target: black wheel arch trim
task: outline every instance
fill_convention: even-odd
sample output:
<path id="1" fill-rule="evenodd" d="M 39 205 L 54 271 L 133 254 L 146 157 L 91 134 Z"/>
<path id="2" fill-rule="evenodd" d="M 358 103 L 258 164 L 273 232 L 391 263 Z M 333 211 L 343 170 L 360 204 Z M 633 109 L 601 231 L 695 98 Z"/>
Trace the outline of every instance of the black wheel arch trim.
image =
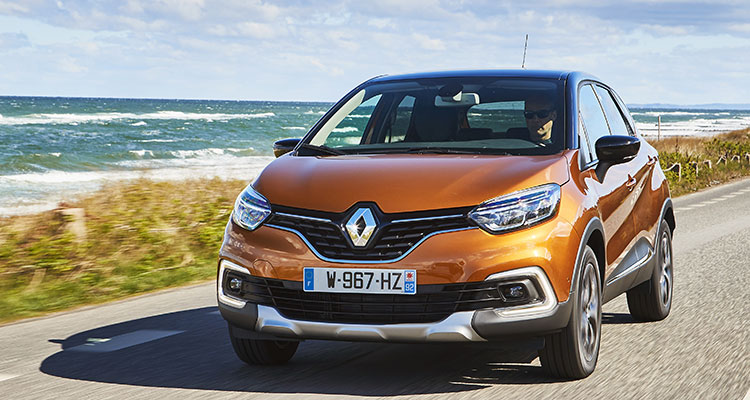
<path id="1" fill-rule="evenodd" d="M 573 272 L 569 293 L 569 298 L 574 294 L 577 289 L 577 284 L 580 273 L 580 262 L 584 252 L 585 247 L 588 243 L 594 233 L 597 232 L 602 236 L 602 240 L 604 240 L 604 230 L 603 225 L 599 217 L 593 217 L 587 224 L 581 236 L 581 241 L 580 241 Z M 597 257 L 597 261 L 599 262 L 599 270 L 601 282 L 604 282 L 603 272 L 606 267 L 606 243 L 603 243 L 602 249 L 593 249 Z M 601 254 L 597 253 L 601 250 Z"/>

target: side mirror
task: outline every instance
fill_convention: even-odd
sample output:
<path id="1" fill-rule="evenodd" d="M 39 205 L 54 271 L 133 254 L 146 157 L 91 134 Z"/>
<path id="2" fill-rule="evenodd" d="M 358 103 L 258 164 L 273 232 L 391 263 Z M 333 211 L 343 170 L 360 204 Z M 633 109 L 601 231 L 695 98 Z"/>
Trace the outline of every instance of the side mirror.
<path id="1" fill-rule="evenodd" d="M 618 164 L 627 162 L 635 158 L 640 148 L 640 141 L 637 137 L 622 135 L 608 135 L 600 138 L 596 141 L 595 146 L 596 153 L 599 160 L 596 170 L 596 174 L 599 181 L 603 181 L 606 171 L 612 166 Z"/>
<path id="2" fill-rule="evenodd" d="M 282 139 L 275 142 L 273 146 L 273 150 L 275 157 L 279 157 L 293 150 L 301 140 L 300 138 L 290 138 L 286 139 Z"/>

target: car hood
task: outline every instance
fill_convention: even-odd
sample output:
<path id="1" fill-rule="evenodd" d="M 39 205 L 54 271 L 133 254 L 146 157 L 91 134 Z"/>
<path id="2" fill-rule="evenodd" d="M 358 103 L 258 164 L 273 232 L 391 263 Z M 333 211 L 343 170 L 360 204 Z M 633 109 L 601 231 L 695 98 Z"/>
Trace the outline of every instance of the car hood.
<path id="1" fill-rule="evenodd" d="M 544 156 L 450 155 L 445 154 L 382 154 L 378 155 L 355 155 L 322 157 L 285 155 L 275 160 L 266 167 L 254 184 L 255 189 L 266 197 L 271 204 L 298 208 L 331 212 L 342 212 L 359 202 L 375 202 L 383 212 L 390 213 L 460 207 L 477 205 L 489 199 L 523 189 L 551 182 L 562 184 L 569 179 L 568 162 L 563 154 Z"/>

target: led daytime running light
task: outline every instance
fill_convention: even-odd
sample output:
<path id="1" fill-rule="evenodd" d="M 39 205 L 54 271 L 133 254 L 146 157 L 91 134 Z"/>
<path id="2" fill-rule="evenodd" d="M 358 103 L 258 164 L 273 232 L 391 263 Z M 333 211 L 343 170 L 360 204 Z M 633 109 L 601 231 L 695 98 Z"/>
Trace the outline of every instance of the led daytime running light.
<path id="1" fill-rule="evenodd" d="M 499 233 L 517 229 L 537 223 L 552 217 L 559 207 L 560 199 L 560 186 L 556 184 L 547 184 L 495 198 L 481 204 L 469 213 L 469 218 L 476 222 L 483 229 L 491 233 Z"/>
<path id="2" fill-rule="evenodd" d="M 270 203 L 249 184 L 240 194 L 236 200 L 234 209 L 232 215 L 232 219 L 235 223 L 244 228 L 250 230 L 255 230 L 271 213 Z"/>

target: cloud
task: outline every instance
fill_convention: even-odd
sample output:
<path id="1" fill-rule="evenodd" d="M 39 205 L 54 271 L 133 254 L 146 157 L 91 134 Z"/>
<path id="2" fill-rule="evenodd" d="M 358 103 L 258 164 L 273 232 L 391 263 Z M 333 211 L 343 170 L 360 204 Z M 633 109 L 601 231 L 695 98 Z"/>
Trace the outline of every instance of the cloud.
<path id="1" fill-rule="evenodd" d="M 642 90 L 645 84 L 633 84 L 633 75 L 664 86 L 661 95 L 675 97 L 661 102 L 680 102 L 690 96 L 716 96 L 710 87 L 721 88 L 718 76 L 740 79 L 734 87 L 750 86 L 743 69 L 748 62 L 747 51 L 740 52 L 750 35 L 750 7 L 745 1 L 721 0 L 713 2 L 686 1 L 544 0 L 532 3 L 501 0 L 454 1 L 442 0 L 386 0 L 376 1 L 332 0 L 323 4 L 296 0 L 263 1 L 251 0 L 59 0 L 59 7 L 45 0 L 28 0 L 13 3 L 0 0 L 0 51 L 14 51 L 14 57 L 4 57 L 3 68 L 13 70 L 15 92 L 19 93 L 39 82 L 40 90 L 72 90 L 61 94 L 100 95 L 107 89 L 111 95 L 143 97 L 145 93 L 160 93 L 159 97 L 228 98 L 285 99 L 333 100 L 364 79 L 379 74 L 428 70 L 506 67 L 515 69 L 521 65 L 525 33 L 530 35 L 526 64 L 528 68 L 580 69 L 615 80 L 632 102 L 657 93 Z M 683 84 L 688 79 L 704 79 L 707 89 L 699 93 Z M 59 65 L 54 71 L 28 65 Z M 721 59 L 731 53 L 737 62 Z"/>
<path id="2" fill-rule="evenodd" d="M 12 49 L 16 49 L 24 47 L 30 46 L 30 42 L 26 34 L 20 33 L 0 33 L 0 51 Z"/>
<path id="3" fill-rule="evenodd" d="M 0 1 L 0 14 L 24 14 L 29 12 L 28 8 L 22 5 L 11 2 L 5 1 Z"/>
<path id="4" fill-rule="evenodd" d="M 413 39 L 421 48 L 428 50 L 434 50 L 439 51 L 447 49 L 442 40 L 436 38 L 432 38 L 424 34 L 419 33 L 415 33 L 411 35 Z"/>

